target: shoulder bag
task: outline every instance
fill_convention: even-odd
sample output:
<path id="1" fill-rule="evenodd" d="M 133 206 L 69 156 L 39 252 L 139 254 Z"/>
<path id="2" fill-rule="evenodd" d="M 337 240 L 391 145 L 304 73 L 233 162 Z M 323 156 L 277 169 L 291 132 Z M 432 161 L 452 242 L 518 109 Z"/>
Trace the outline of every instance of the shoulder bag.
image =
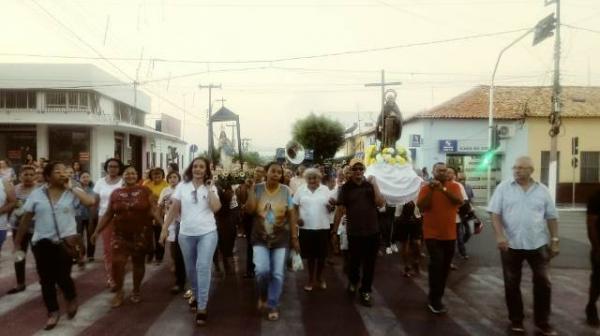
<path id="1" fill-rule="evenodd" d="M 47 197 L 52 210 L 52 215 L 55 228 L 61 246 L 70 257 L 75 260 L 79 261 L 84 252 L 83 241 L 80 234 L 76 234 L 64 237 L 61 237 L 56 217 L 54 206 L 50 197 L 49 193 L 47 189 L 45 189 L 45 193 Z"/>

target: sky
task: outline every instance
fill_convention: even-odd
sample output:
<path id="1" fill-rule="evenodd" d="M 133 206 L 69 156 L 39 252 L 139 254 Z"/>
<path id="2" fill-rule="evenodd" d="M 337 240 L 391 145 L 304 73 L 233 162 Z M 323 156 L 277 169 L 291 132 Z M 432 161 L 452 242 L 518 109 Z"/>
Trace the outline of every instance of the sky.
<path id="1" fill-rule="evenodd" d="M 0 63 L 93 63 L 127 83 L 140 82 L 139 88 L 151 96 L 152 110 L 146 121 L 150 123 L 164 113 L 183 120 L 185 141 L 207 148 L 207 127 L 208 89 L 200 89 L 198 85 L 221 84 L 223 89 L 213 89 L 213 111 L 224 105 L 240 116 L 242 138 L 250 138 L 250 149 L 267 154 L 289 142 L 294 121 L 311 113 L 325 114 L 348 127 L 359 120 L 367 122 L 377 118 L 381 102 L 381 89 L 364 85 L 380 81 L 382 68 L 388 81 L 403 82 L 393 88 L 398 94 L 397 102 L 403 114 L 409 116 L 437 105 L 475 86 L 489 84 L 498 52 L 554 10 L 554 5 L 544 6 L 544 0 L 169 0 L 0 0 L 4 19 L 0 21 Z M 563 85 L 600 85 L 600 0 L 562 0 L 562 44 L 561 81 Z M 532 36 L 528 36 L 503 55 L 495 85 L 551 85 L 553 66 L 553 38 L 532 47 Z M 216 135 L 224 125 L 214 125 Z"/>

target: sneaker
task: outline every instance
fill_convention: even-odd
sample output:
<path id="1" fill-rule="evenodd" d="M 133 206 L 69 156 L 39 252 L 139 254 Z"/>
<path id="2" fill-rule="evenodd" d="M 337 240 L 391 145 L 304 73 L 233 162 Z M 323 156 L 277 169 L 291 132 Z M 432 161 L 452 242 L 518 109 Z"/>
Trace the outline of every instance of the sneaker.
<path id="1" fill-rule="evenodd" d="M 389 255 L 393 253 L 391 247 L 387 247 L 385 250 L 385 252 L 388 256 Z"/>
<path id="2" fill-rule="evenodd" d="M 366 292 L 360 294 L 360 302 L 363 306 L 368 307 L 372 307 L 372 301 L 370 293 L 366 293 Z"/>
<path id="3" fill-rule="evenodd" d="M 391 248 L 394 253 L 398 253 L 399 251 L 399 250 L 396 244 L 393 244 L 392 243 Z"/>
<path id="4" fill-rule="evenodd" d="M 537 324 L 536 326 L 539 333 L 545 336 L 553 336 L 558 335 L 558 332 L 551 326 L 547 323 Z"/>
<path id="5" fill-rule="evenodd" d="M 510 329 L 511 332 L 520 333 L 524 333 L 525 331 L 524 325 L 523 325 L 522 321 L 518 321 L 520 322 L 511 322 Z"/>
<path id="6" fill-rule="evenodd" d="M 457 264 L 451 263 L 450 266 L 450 270 L 456 270 L 459 268 L 455 265 Z"/>
<path id="7" fill-rule="evenodd" d="M 441 304 L 441 303 L 436 305 L 436 304 L 429 303 L 428 306 L 429 310 L 433 313 L 437 315 L 443 314 L 448 312 L 446 311 L 448 311 L 445 305 Z"/>
<path id="8" fill-rule="evenodd" d="M 595 304 L 594 305 L 588 304 L 585 309 L 586 315 L 586 323 L 591 326 L 596 327 L 600 326 L 600 319 L 599 319 L 597 310 Z"/>
<path id="9" fill-rule="evenodd" d="M 188 299 L 190 299 L 193 295 L 193 293 L 191 289 L 189 289 L 183 294 L 183 298 L 187 300 Z"/>

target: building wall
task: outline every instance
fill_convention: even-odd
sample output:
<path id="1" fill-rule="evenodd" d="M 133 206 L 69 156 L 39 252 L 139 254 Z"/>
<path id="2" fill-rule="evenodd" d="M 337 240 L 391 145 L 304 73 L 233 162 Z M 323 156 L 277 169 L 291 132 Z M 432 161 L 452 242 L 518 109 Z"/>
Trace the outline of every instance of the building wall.
<path id="1" fill-rule="evenodd" d="M 573 169 L 571 166 L 571 139 L 576 136 L 579 137 L 579 151 L 600 151 L 600 141 L 598 141 L 600 126 L 600 118 L 562 118 L 563 126 L 558 137 L 558 149 L 560 153 L 559 170 L 559 174 L 558 179 L 559 183 L 572 183 L 573 179 Z M 532 157 L 536 169 L 534 172 L 534 178 L 539 180 L 540 176 L 541 156 L 541 152 L 550 150 L 549 124 L 546 118 L 528 118 L 526 122 L 529 132 L 528 136 L 529 148 L 528 154 Z M 575 171 L 575 183 L 580 182 L 580 171 L 578 167 Z"/>

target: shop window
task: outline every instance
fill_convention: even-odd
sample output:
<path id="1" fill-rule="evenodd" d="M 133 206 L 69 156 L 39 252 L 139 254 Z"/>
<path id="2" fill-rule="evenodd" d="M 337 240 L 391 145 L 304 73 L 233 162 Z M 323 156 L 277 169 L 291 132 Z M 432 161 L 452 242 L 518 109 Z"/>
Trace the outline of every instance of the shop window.
<path id="1" fill-rule="evenodd" d="M 49 139 L 53 139 L 49 143 L 49 157 L 51 161 L 60 161 L 71 165 L 74 161 L 78 161 L 86 171 L 89 169 L 90 151 L 90 134 L 88 129 L 82 128 L 53 127 L 49 129 Z"/>
<path id="2" fill-rule="evenodd" d="M 547 186 L 548 186 L 549 174 L 549 173 L 550 151 L 542 151 L 541 154 L 540 177 L 540 182 Z M 559 181 L 560 173 L 560 152 L 557 152 L 557 182 Z"/>
<path id="3" fill-rule="evenodd" d="M 580 178 L 581 183 L 595 183 L 600 182 L 600 152 L 587 152 L 581 151 Z"/>

